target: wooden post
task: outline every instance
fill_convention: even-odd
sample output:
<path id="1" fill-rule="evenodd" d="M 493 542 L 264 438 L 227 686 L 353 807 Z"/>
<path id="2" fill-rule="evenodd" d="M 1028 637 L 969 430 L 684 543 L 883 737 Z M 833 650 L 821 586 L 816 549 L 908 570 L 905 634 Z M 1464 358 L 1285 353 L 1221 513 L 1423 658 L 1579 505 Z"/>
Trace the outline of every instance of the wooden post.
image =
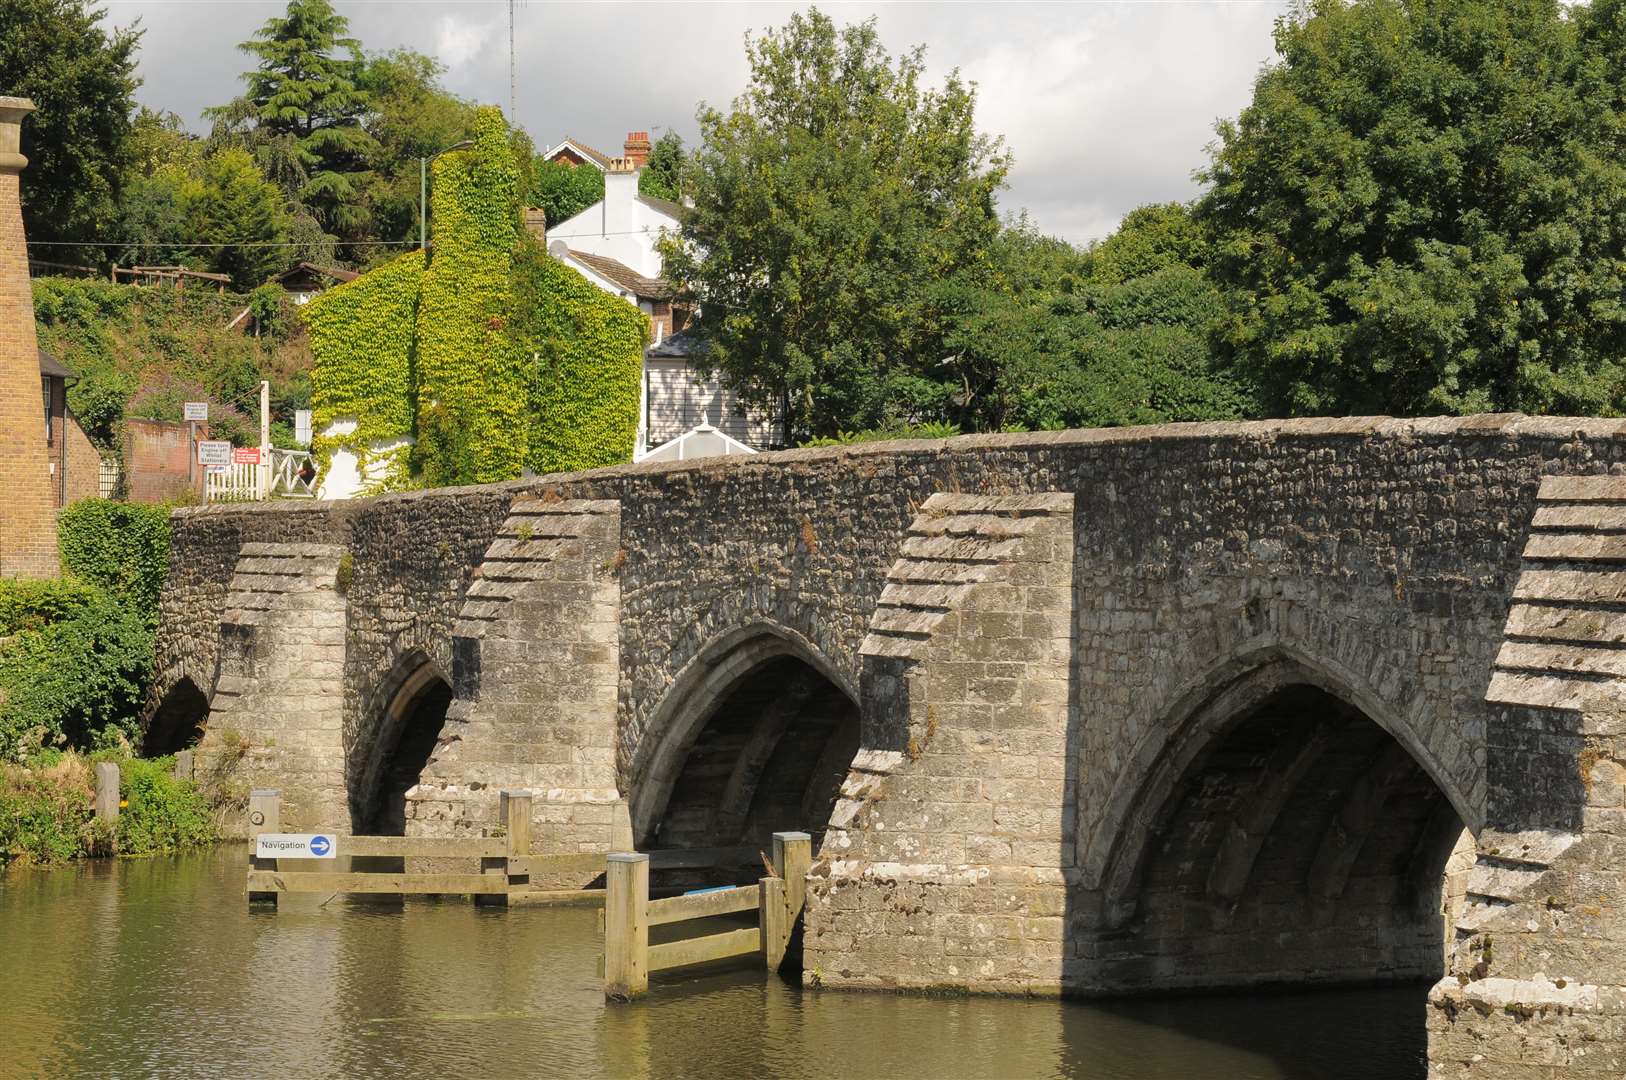
<path id="1" fill-rule="evenodd" d="M 99 821 L 116 822 L 119 816 L 120 771 L 117 764 L 109 762 L 100 762 L 95 765 L 96 792 L 95 797 L 95 816 Z"/>
<path id="2" fill-rule="evenodd" d="M 182 750 L 175 755 L 174 772 L 174 777 L 179 780 L 191 780 L 194 775 L 193 750 Z"/>
<path id="3" fill-rule="evenodd" d="M 498 815 L 507 843 L 507 855 L 500 857 L 482 857 L 481 870 L 483 874 L 503 876 L 510 887 L 528 885 L 530 846 L 532 793 L 527 790 L 505 791 L 499 793 Z M 509 907 L 509 896 L 507 892 L 499 894 L 476 895 L 474 899 L 477 906 Z"/>
<path id="4" fill-rule="evenodd" d="M 771 972 L 777 971 L 783 960 L 790 934 L 788 922 L 788 911 L 785 901 L 785 879 L 778 877 L 765 877 L 760 880 L 761 894 L 759 913 L 759 922 L 761 934 L 761 953 L 766 969 Z"/>
<path id="5" fill-rule="evenodd" d="M 806 876 L 811 866 L 811 835 L 805 832 L 779 832 L 773 834 L 773 861 L 776 872 L 786 883 L 785 896 L 789 920 L 792 924 L 801 912 L 805 898 Z"/>
<path id="6" fill-rule="evenodd" d="M 531 851 L 532 811 L 532 792 L 528 790 L 502 792 L 507 830 L 508 852 L 505 870 L 510 888 L 527 887 L 530 881 L 529 875 Z"/>
<path id="7" fill-rule="evenodd" d="M 772 861 L 777 877 L 763 879 L 761 918 L 764 962 L 770 971 L 776 971 L 782 963 L 805 901 L 806 876 L 811 865 L 811 835 L 805 832 L 779 832 L 773 834 Z"/>
<path id="8" fill-rule="evenodd" d="M 605 995 L 610 1000 L 626 1001 L 645 994 L 648 988 L 648 919 L 649 855 L 642 853 L 614 853 L 607 856 L 605 919 Z"/>
<path id="9" fill-rule="evenodd" d="M 276 789 L 258 789 L 251 792 L 249 805 L 248 830 L 251 845 L 255 844 L 258 834 L 280 832 L 280 791 Z M 277 859 L 258 859 L 255 854 L 255 846 L 250 847 L 250 868 L 257 870 L 278 870 Z M 250 904 L 264 900 L 276 905 L 278 895 L 274 892 L 249 892 L 248 899 Z"/>

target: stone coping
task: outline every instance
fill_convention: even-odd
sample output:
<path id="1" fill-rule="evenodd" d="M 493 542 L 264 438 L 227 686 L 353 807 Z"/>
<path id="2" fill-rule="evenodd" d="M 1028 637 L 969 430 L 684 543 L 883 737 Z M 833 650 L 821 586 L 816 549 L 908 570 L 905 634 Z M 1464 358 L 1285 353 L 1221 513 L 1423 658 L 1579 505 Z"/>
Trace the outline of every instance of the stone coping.
<path id="1" fill-rule="evenodd" d="M 416 490 L 357 499 L 324 501 L 284 500 L 176 508 L 174 516 L 271 512 L 329 513 L 342 507 L 384 505 L 396 501 L 475 494 L 533 493 L 554 485 L 682 473 L 715 473 L 788 465 L 808 465 L 909 454 L 920 455 L 982 451 L 1019 452 L 1090 446 L 1130 446 L 1164 442 L 1253 442 L 1286 439 L 1436 438 L 1467 437 L 1566 440 L 1626 440 L 1626 418 L 1529 416 L 1521 413 L 1491 413 L 1465 416 L 1398 418 L 1385 416 L 1327 417 L 1229 422 L 1198 422 L 1000 434 L 973 434 L 944 439 L 883 441 L 771 451 L 752 455 L 728 455 L 676 461 L 627 464 L 484 484 Z"/>

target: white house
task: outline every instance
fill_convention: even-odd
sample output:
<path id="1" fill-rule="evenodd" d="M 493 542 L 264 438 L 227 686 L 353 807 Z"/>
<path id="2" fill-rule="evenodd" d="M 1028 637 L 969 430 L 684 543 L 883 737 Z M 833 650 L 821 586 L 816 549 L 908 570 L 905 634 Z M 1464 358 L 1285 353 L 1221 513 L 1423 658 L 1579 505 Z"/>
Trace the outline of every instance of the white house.
<path id="1" fill-rule="evenodd" d="M 637 305 L 651 320 L 655 340 L 646 352 L 639 431 L 633 459 L 641 460 L 656 447 L 685 435 L 698 425 L 706 425 L 753 449 L 769 445 L 773 427 L 748 415 L 716 379 L 701 380 L 689 363 L 697 343 L 682 334 L 688 311 L 673 302 L 673 289 L 662 275 L 662 260 L 656 245 L 663 232 L 678 230 L 684 208 L 670 201 L 640 194 L 638 180 L 651 148 L 646 131 L 628 134 L 622 158 L 610 159 L 605 169 L 605 198 L 564 221 L 544 227 L 548 251 L 602 289 Z M 598 153 L 568 139 L 547 154 L 560 160 L 582 159 L 582 168 Z M 713 445 L 704 439 L 695 446 Z"/>

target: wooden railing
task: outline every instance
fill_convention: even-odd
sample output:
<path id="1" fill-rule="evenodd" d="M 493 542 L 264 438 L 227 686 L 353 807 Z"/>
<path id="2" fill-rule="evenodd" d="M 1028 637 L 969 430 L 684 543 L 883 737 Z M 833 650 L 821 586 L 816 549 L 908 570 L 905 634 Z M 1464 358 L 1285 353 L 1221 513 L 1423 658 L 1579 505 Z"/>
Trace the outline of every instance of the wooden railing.
<path id="1" fill-rule="evenodd" d="M 624 1001 L 646 994 L 651 972 L 756 954 L 769 971 L 778 970 L 804 903 L 806 875 L 811 864 L 811 836 L 803 832 L 782 832 L 773 834 L 772 875 L 750 885 L 703 890 L 653 901 L 649 897 L 650 854 L 618 853 L 607 856 L 604 926 L 604 983 L 606 998 Z M 758 925 L 649 945 L 650 926 L 692 921 L 757 910 Z"/>
<path id="2" fill-rule="evenodd" d="M 476 903 L 503 906 L 522 900 L 595 900 L 603 891 L 591 889 L 544 891 L 531 888 L 532 873 L 593 872 L 601 865 L 602 855 L 534 856 L 530 854 L 532 794 L 528 791 L 504 791 L 499 798 L 500 836 L 447 838 L 321 834 L 330 839 L 333 857 L 390 857 L 480 860 L 480 873 L 406 873 L 307 869 L 327 859 L 260 859 L 252 848 L 246 886 L 250 902 L 275 901 L 283 893 L 365 893 L 474 896 Z M 251 838 L 257 849 L 259 835 L 280 833 L 280 795 L 276 790 L 254 791 L 250 801 Z"/>
<path id="3" fill-rule="evenodd" d="M 300 474 L 306 463 L 313 459 L 308 451 L 272 448 L 265 463 L 236 462 L 205 473 L 205 501 L 256 501 L 271 498 L 315 498 L 315 491 L 312 485 L 301 478 Z"/>

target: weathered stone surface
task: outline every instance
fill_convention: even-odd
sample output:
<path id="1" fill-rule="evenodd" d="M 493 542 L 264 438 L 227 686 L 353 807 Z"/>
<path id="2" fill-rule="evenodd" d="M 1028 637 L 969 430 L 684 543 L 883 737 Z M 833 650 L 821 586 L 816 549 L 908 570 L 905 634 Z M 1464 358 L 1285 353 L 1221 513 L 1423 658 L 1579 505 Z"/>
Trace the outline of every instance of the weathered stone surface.
<path id="1" fill-rule="evenodd" d="M 1622 1039 L 1612 861 L 1626 836 L 1621 777 L 1626 723 L 1618 686 L 1626 621 L 1626 430 L 1619 421 L 1503 416 L 1412 420 L 1353 418 L 969 437 L 642 466 L 324 506 L 218 507 L 180 512 L 160 634 L 155 709 L 185 679 L 226 716 L 247 696 L 315 702 L 234 665 L 277 571 L 264 545 L 318 545 L 346 553 L 354 569 L 342 604 L 336 767 L 354 808 L 403 669 L 430 662 L 452 682 L 455 701 L 415 802 L 417 828 L 448 832 L 489 825 L 493 784 L 537 789 L 536 849 L 591 851 L 658 836 L 703 728 L 739 685 L 788 656 L 853 702 L 861 737 L 824 829 L 808 915 L 807 956 L 826 984 L 1081 993 L 1391 977 L 1439 971 L 1441 909 L 1457 911 L 1440 871 L 1463 888 L 1452 981 L 1430 1008 L 1436 1068 L 1492 1076 L 1610 1068 Z M 764 774 L 748 777 L 719 756 L 705 780 L 737 801 L 726 821 L 756 820 L 745 805 L 805 744 L 739 735 L 708 741 L 706 753 L 735 752 Z M 1532 1003 L 1531 1017 L 1488 1003 L 1540 982 L 1538 972 L 1597 992 Z M 294 770 L 314 741 L 264 748 L 266 768 Z M 1473 873 L 1460 868 L 1463 825 L 1481 840 Z"/>

